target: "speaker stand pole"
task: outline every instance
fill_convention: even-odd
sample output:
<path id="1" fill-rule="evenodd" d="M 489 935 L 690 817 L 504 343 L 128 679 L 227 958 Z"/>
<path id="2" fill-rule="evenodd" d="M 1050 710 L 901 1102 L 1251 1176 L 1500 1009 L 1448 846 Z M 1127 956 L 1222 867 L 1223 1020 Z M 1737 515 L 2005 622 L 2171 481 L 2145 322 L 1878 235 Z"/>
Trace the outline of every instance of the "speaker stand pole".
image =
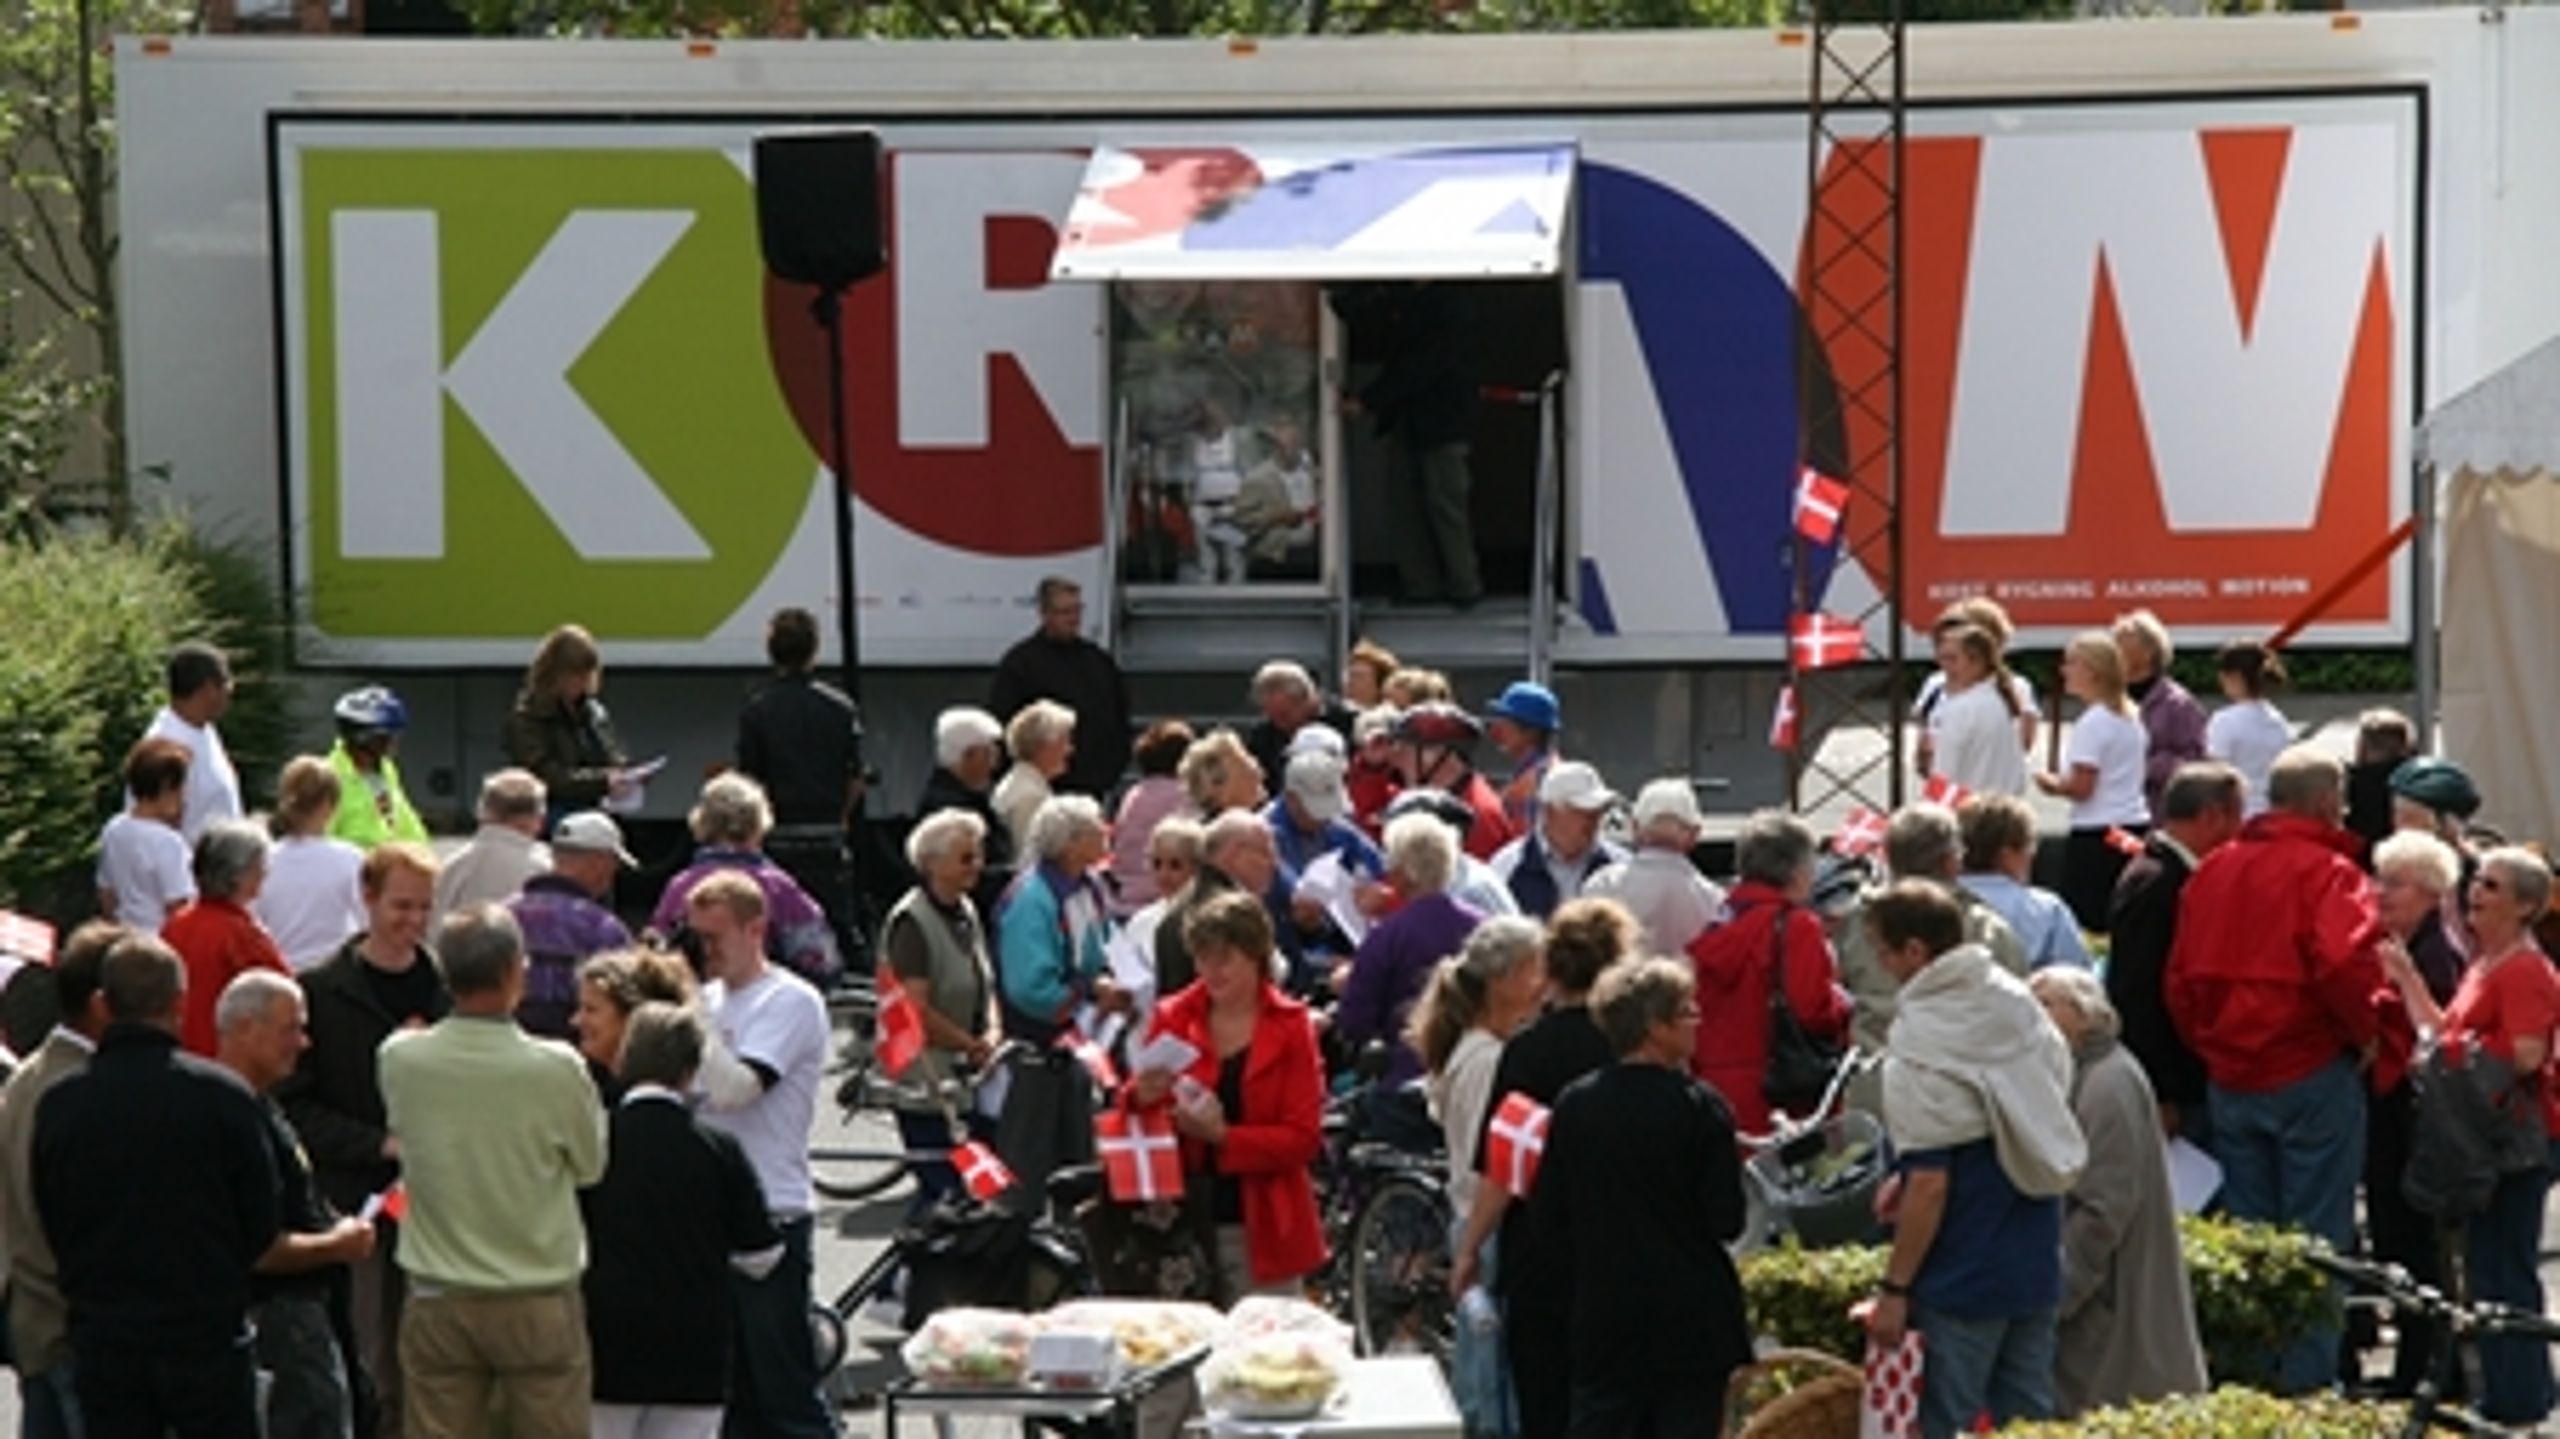
<path id="1" fill-rule="evenodd" d="M 810 309 L 827 342 L 826 388 L 829 429 L 837 626 L 839 642 L 841 690 L 854 702 L 857 723 L 868 723 L 862 701 L 858 594 L 856 590 L 855 515 L 846 400 L 842 318 L 844 285 L 820 286 Z M 848 978 L 869 973 L 867 949 L 869 932 L 859 916 L 863 910 L 861 868 L 864 839 L 860 832 L 868 802 L 851 812 L 845 846 L 846 933 Z"/>

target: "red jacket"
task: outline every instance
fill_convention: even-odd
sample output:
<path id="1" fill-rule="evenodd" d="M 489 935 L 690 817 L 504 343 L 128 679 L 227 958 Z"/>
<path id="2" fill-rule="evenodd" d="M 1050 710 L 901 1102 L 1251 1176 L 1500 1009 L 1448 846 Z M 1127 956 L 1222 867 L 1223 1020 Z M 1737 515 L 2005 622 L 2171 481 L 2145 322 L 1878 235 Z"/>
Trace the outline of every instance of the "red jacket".
<path id="1" fill-rule="evenodd" d="M 1521 833 L 1512 824 L 1499 795 L 1480 773 L 1471 773 L 1455 795 L 1469 806 L 1473 816 L 1464 847 L 1466 853 L 1480 860 L 1488 860 Z"/>
<path id="2" fill-rule="evenodd" d="M 2354 859 L 2360 842 L 2345 830 L 2287 812 L 2268 812 L 2250 821 L 2237 840 L 2208 854 L 2183 891 L 2163 992 L 2171 1019 L 2217 1086 L 2246 1093 L 2265 1093 L 2298 1082 L 2340 1057 L 2361 1051 L 2379 1036 L 2375 991 L 2387 985 L 2375 948 L 2383 933 L 2368 881 Z"/>
<path id="3" fill-rule="evenodd" d="M 1239 1178 L 1249 1267 L 1255 1285 L 1275 1283 L 1313 1273 L 1328 1257 L 1309 1169 L 1320 1148 L 1325 1079 L 1308 1008 L 1266 983 L 1262 989 L 1260 1014 L 1248 1046 L 1243 1079 L 1242 1122 L 1230 1114 L 1226 1140 L 1214 1153 L 1216 1172 Z M 1147 1035 L 1178 1035 L 1201 1052 L 1187 1074 L 1214 1091 L 1220 1066 L 1209 1024 L 1209 998 L 1204 984 L 1195 982 L 1157 1005 Z M 1206 1147 L 1186 1136 L 1181 1140 L 1186 1173 L 1208 1171 L 1212 1156 Z M 1134 1074 L 1121 1088 L 1122 1107 L 1140 1111 Z M 1154 1107 L 1170 1107 L 1170 1096 Z"/>
<path id="4" fill-rule="evenodd" d="M 1692 1073 L 1716 1088 L 1731 1109 L 1737 1131 L 1748 1134 L 1767 1130 L 1772 1113 L 1763 1093 L 1770 1037 L 1769 987 L 1773 968 L 1782 963 L 1789 1006 L 1804 1030 L 1818 1038 L 1844 1038 L 1851 1021 L 1851 1001 L 1837 983 L 1835 957 L 1817 913 L 1762 882 L 1744 880 L 1727 897 L 1732 919 L 1701 933 L 1687 949 L 1695 965 L 1700 1026 Z M 1782 912 L 1787 918 L 1780 961 L 1775 927 Z"/>
<path id="5" fill-rule="evenodd" d="M 228 899 L 198 898 L 166 919 L 160 936 L 183 960 L 187 977 L 182 1010 L 181 1043 L 187 1051 L 209 1059 L 217 1048 L 216 1004 L 224 987 L 237 975 L 255 967 L 290 975 L 290 970 L 271 936 L 249 911 Z"/>

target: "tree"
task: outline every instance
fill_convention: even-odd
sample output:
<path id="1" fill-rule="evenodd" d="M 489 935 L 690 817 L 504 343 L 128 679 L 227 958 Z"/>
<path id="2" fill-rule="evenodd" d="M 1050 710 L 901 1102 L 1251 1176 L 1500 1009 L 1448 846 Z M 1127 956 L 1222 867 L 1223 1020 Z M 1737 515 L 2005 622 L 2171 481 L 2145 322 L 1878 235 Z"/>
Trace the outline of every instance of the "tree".
<path id="1" fill-rule="evenodd" d="M 456 0 L 483 34 L 524 34 L 865 36 L 908 39 L 1092 38 L 1541 30 L 1767 25 L 1787 18 L 1790 0 Z"/>
<path id="2" fill-rule="evenodd" d="M 0 7 L 0 184 L 0 284 L 43 300 L 66 323 L 86 330 L 98 358 L 98 374 L 75 395 L 101 433 L 105 461 L 94 485 L 49 491 L 56 503 L 85 492 L 115 534 L 130 534 L 134 519 L 129 451 L 118 403 L 124 369 L 115 269 L 112 35 L 167 34 L 189 25 L 193 10 L 181 0 L 15 0 Z M 25 323 L 13 299 L 9 309 L 20 322 L 10 337 L 11 372 L 30 358 L 40 376 L 58 361 L 60 335 Z M 34 395 L 59 394 L 40 385 Z"/>

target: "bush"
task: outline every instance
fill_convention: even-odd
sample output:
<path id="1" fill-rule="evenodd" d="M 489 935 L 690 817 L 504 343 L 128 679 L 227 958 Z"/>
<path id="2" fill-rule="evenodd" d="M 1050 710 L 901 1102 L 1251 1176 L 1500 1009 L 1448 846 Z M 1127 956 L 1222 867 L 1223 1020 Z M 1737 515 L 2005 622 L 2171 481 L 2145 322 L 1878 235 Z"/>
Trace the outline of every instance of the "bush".
<path id="1" fill-rule="evenodd" d="M 2284 1400 L 2255 1390 L 2227 1387 L 2208 1394 L 2089 1412 L 2067 1422 L 2017 1423 L 1997 1432 L 2018 1439 L 2179 1439 L 2385 1439 L 2398 1434 L 2406 1419 L 2401 1407 L 2356 1404 L 2328 1396 Z"/>
<path id="2" fill-rule="evenodd" d="M 2216 1383 L 2251 1378 L 2255 1362 L 2304 1329 L 2337 1321 L 2337 1300 L 2323 1272 L 2309 1263 L 2312 1241 L 2296 1233 L 2238 1220 L 2182 1219 L 2181 1238 L 2195 1300 L 2200 1338 Z M 1817 1349 L 1856 1362 L 1863 1357 L 1864 1334 L 1848 1315 L 1849 1307 L 1870 1296 L 1883 1273 L 1885 1251 L 1879 1247 L 1809 1251 L 1789 1247 L 1751 1255 L 1740 1266 L 1747 1307 L 1755 1334 L 1783 1346 Z"/>
<path id="3" fill-rule="evenodd" d="M 162 701 L 166 652 L 182 639 L 205 638 L 236 651 L 238 690 L 224 733 L 243 778 L 272 771 L 275 749 L 237 742 L 266 727 L 280 700 L 263 691 L 258 638 L 213 604 L 204 548 L 173 525 L 131 544 L 84 536 L 59 536 L 42 543 L 0 543 L 0 745 L 0 906 L 26 908 L 66 922 L 91 912 L 89 869 L 99 828 L 121 802 L 121 762 Z M 233 599 L 233 606 L 255 608 L 255 599 Z M 235 577 L 226 592 L 243 594 Z"/>

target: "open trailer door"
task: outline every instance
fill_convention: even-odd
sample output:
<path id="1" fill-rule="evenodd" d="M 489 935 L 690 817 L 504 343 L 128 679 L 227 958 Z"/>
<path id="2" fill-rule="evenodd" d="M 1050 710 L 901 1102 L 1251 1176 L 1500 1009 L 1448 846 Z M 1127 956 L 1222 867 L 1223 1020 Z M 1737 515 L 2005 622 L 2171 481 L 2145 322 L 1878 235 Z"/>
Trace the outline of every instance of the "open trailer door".
<path id="1" fill-rule="evenodd" d="M 1095 150 L 1061 230 L 1050 278 L 1108 284 L 1107 555 L 1131 647 L 1150 658 L 1149 617 L 1218 614 L 1225 623 L 1162 635 L 1165 660 L 1226 661 L 1223 643 L 1263 654 L 1326 654 L 1337 665 L 1349 646 L 1353 612 L 1348 459 L 1338 400 L 1348 344 L 1328 293 L 1381 284 L 1510 281 L 1562 284 L 1577 151 L 1562 142 L 1323 145 L 1292 141 L 1106 145 Z M 1534 473 L 1528 628 L 1531 653 L 1542 658 L 1553 630 L 1559 475 L 1552 384 L 1536 392 L 1543 420 Z"/>

